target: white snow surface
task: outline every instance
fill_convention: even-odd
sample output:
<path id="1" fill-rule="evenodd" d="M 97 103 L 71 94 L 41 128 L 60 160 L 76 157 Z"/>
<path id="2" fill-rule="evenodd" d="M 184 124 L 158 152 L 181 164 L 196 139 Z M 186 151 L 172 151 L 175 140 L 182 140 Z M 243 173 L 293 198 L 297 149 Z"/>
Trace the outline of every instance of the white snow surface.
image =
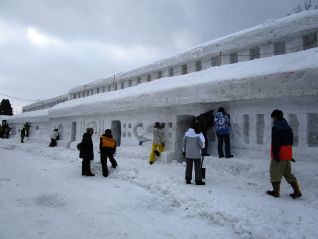
<path id="1" fill-rule="evenodd" d="M 314 48 L 309 50 L 250 61 L 210 68 L 202 71 L 174 77 L 164 78 L 132 87 L 110 92 L 98 94 L 88 97 L 71 100 L 57 105 L 49 110 L 49 117 L 61 117 L 88 114 L 93 114 L 97 112 L 105 112 L 128 111 L 140 108 L 166 107 L 185 104 L 208 102 L 214 102 L 238 99 L 254 99 L 258 97 L 267 98 L 273 91 L 278 98 L 280 93 L 274 90 L 283 89 L 298 88 L 291 93 L 301 96 L 305 91 L 311 95 L 317 95 L 318 89 L 318 82 L 311 79 L 307 82 L 303 81 L 298 82 L 299 87 L 290 82 L 285 87 L 278 77 L 267 87 L 263 87 L 269 82 L 259 78 L 261 90 L 257 95 L 246 95 L 249 91 L 249 85 L 246 83 L 242 89 L 242 82 L 247 82 L 258 77 L 267 76 L 283 73 L 293 73 L 299 71 L 304 71 L 318 68 L 318 49 Z M 234 84 L 240 82 L 240 87 L 232 87 L 230 99 L 226 99 L 222 93 L 225 87 L 230 82 Z M 211 91 L 216 89 L 219 90 L 220 94 Z M 281 93 L 286 93 L 285 89 Z"/>
<path id="2" fill-rule="evenodd" d="M 61 147 L 51 148 L 44 144 L 35 143 L 28 139 L 24 145 L 17 139 L 0 140 L 0 239 L 7 239 L 66 238 L 64 239 L 109 238 L 113 239 L 126 238 L 146 239 L 178 238 L 182 239 L 193 238 L 215 238 L 222 239 L 237 238 L 280 239 L 285 238 L 296 239 L 301 238 L 316 239 L 318 232 L 318 189 L 316 184 L 318 179 L 318 170 L 315 163 L 302 161 L 293 164 L 293 171 L 302 186 L 303 196 L 300 200 L 292 200 L 288 194 L 292 191 L 285 181 L 282 182 L 281 198 L 273 198 L 265 194 L 266 189 L 271 189 L 269 181 L 269 161 L 249 157 L 228 159 L 208 157 L 204 160 L 207 173 L 205 186 L 186 185 L 184 179 L 185 165 L 174 162 L 164 163 L 159 160 L 152 165 L 147 164 L 151 145 L 118 148 L 116 159 L 120 167 L 111 170 L 108 178 L 102 177 L 97 149 L 93 163 L 94 177 L 81 176 L 81 161 L 78 157 L 78 151 Z"/>

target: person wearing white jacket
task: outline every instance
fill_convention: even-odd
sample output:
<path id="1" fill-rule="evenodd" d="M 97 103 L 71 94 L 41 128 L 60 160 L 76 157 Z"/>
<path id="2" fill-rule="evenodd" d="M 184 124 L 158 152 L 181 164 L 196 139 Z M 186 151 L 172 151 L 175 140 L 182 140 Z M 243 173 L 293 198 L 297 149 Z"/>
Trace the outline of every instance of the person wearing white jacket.
<path id="1" fill-rule="evenodd" d="M 55 147 L 57 144 L 57 140 L 59 135 L 58 130 L 59 129 L 54 129 L 54 130 L 51 135 L 51 142 L 49 146 L 50 147 Z"/>
<path id="2" fill-rule="evenodd" d="M 193 124 L 193 126 L 192 127 L 188 129 L 183 138 L 182 146 L 183 152 L 183 154 L 186 158 L 186 164 L 185 179 L 187 184 L 191 184 L 193 167 L 193 163 L 194 163 L 195 169 L 195 179 L 196 185 L 205 185 L 205 182 L 202 181 L 201 166 L 201 152 L 202 150 L 205 146 L 205 139 L 203 135 L 199 130 L 199 128 L 197 124 Z"/>

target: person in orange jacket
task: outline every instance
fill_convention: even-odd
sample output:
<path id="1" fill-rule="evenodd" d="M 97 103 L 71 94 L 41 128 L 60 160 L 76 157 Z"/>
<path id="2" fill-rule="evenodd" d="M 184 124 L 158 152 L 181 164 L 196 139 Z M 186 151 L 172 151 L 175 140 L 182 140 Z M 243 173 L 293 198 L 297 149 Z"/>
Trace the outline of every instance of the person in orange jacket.
<path id="1" fill-rule="evenodd" d="M 283 112 L 277 109 L 272 112 L 271 117 L 273 120 L 271 150 L 270 178 L 273 187 L 273 191 L 267 191 L 267 194 L 274 197 L 280 197 L 280 183 L 283 176 L 286 180 L 292 187 L 294 191 L 290 196 L 294 199 L 301 197 L 302 195 L 297 179 L 291 172 L 291 162 L 293 159 L 292 149 L 293 139 L 293 134 L 292 130 L 287 121 L 283 116 Z"/>
<path id="2" fill-rule="evenodd" d="M 115 168 L 118 166 L 117 162 L 114 157 L 116 150 L 116 142 L 112 135 L 112 131 L 110 129 L 106 129 L 104 134 L 100 137 L 100 157 L 102 168 L 103 176 L 106 177 L 108 176 L 108 174 L 107 159 L 108 157 L 112 165 L 113 166 L 110 167 Z"/>

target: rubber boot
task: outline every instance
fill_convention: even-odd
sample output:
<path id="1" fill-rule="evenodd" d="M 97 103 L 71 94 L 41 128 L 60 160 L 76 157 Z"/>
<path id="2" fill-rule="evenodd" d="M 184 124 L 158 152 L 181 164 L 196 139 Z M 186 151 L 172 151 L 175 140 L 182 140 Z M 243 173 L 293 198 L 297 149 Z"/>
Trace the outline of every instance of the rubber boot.
<path id="1" fill-rule="evenodd" d="M 300 187 L 297 181 L 291 183 L 290 184 L 292 187 L 294 191 L 295 192 L 289 195 L 294 199 L 300 198 L 302 195 L 301 190 L 300 192 Z"/>
<path id="2" fill-rule="evenodd" d="M 273 191 L 267 191 L 267 194 L 274 197 L 280 197 L 280 182 L 274 182 L 272 183 L 273 189 Z"/>

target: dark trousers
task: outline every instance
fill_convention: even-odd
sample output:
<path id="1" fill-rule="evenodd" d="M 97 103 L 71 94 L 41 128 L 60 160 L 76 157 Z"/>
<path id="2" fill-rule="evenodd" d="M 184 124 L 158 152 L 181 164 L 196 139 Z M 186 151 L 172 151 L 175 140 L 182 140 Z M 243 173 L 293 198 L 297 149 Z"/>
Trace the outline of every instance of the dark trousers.
<path id="1" fill-rule="evenodd" d="M 217 134 L 218 142 L 218 151 L 219 157 L 224 157 L 223 148 L 223 142 L 225 145 L 225 156 L 228 157 L 231 155 L 230 150 L 230 135 L 228 134 Z"/>
<path id="2" fill-rule="evenodd" d="M 24 138 L 26 137 L 22 136 L 21 137 L 21 143 L 24 143 Z"/>
<path id="3" fill-rule="evenodd" d="M 57 140 L 51 138 L 51 144 L 50 142 L 49 147 L 55 147 L 57 144 Z"/>
<path id="4" fill-rule="evenodd" d="M 193 159 L 187 158 L 186 160 L 186 164 L 185 179 L 188 180 L 192 180 L 193 163 L 194 163 L 195 169 L 195 181 L 198 182 L 202 181 L 201 166 L 201 159 Z"/>
<path id="5" fill-rule="evenodd" d="M 82 175 L 87 175 L 92 174 L 90 166 L 90 161 L 92 160 L 84 158 L 83 157 L 82 166 Z"/>
<path id="6" fill-rule="evenodd" d="M 100 160 L 101 162 L 103 174 L 104 176 L 108 176 L 107 159 L 108 158 L 112 165 L 112 167 L 116 167 L 117 165 L 117 161 L 114 159 L 113 154 L 104 154 L 103 156 L 102 154 Z"/>

